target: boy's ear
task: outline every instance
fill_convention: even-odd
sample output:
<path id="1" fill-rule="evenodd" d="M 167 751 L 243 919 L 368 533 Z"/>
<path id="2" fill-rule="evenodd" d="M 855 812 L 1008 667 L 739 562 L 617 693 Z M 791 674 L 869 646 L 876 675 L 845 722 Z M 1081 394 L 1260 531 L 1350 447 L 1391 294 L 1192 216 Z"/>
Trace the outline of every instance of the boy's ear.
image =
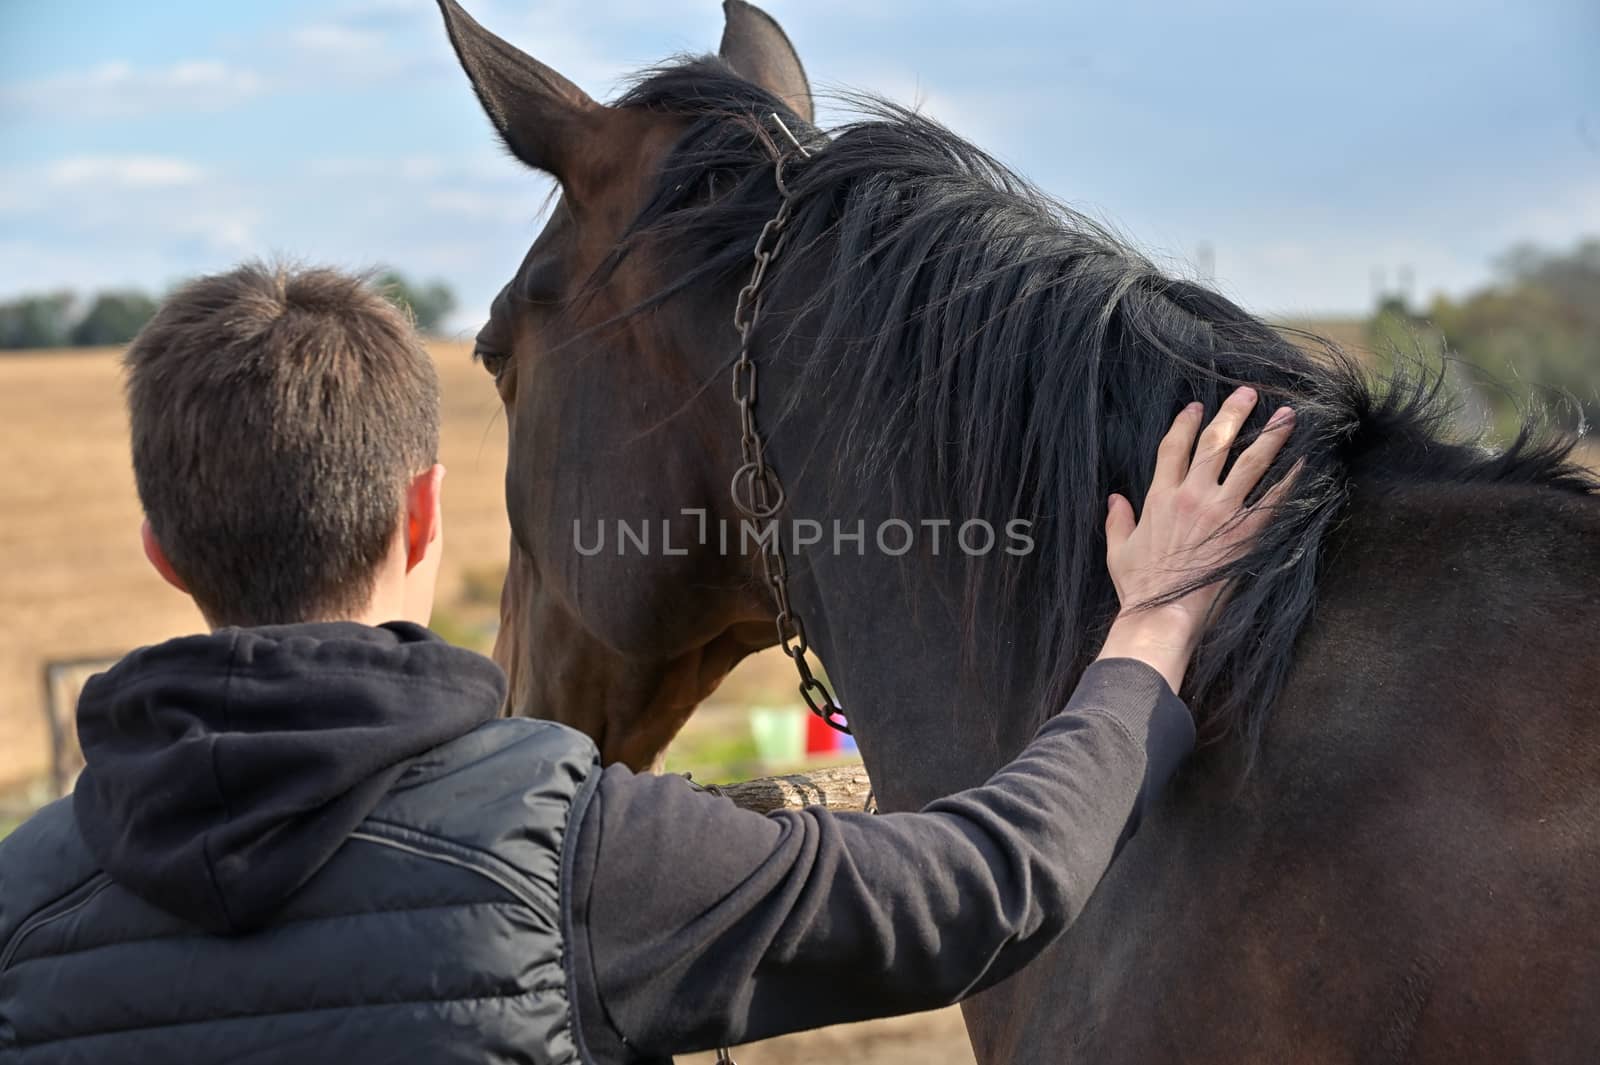
<path id="1" fill-rule="evenodd" d="M 147 517 L 141 524 L 141 538 L 144 552 L 148 560 L 164 580 L 177 590 L 185 594 L 190 594 L 186 584 L 173 567 L 165 552 L 157 540 Z"/>
<path id="2" fill-rule="evenodd" d="M 428 555 L 430 547 L 442 533 L 442 484 L 446 471 L 443 465 L 437 463 L 413 478 L 407 490 L 406 521 L 407 555 L 406 569 L 408 573 Z"/>

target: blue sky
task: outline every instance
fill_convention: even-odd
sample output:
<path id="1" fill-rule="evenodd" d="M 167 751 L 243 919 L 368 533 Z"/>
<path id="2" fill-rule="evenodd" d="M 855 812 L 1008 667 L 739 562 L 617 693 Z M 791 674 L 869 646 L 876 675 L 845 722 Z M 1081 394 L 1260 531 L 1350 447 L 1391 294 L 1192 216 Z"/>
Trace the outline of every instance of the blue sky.
<path id="1" fill-rule="evenodd" d="M 1518 239 L 1560 246 L 1600 231 L 1600 10 L 1594 0 L 1340 0 L 1231 0 L 1028 3 L 910 0 L 771 0 L 819 87 L 863 88 L 922 106 L 1062 199 L 1106 221 L 1175 270 L 1189 272 L 1201 244 L 1214 247 L 1217 284 L 1255 311 L 1293 315 L 1359 311 L 1371 304 L 1374 271 L 1412 271 L 1417 294 L 1464 292 L 1490 278 L 1493 256 Z M 252 255 L 279 253 L 352 267 L 383 263 L 453 284 L 463 301 L 453 326 L 470 332 L 536 232 L 549 185 L 499 151 L 451 54 L 430 0 L 108 3 L 83 0 L 0 0 L 0 295 L 58 287 L 162 286 Z M 467 0 L 479 20 L 603 99 L 633 70 L 672 53 L 714 48 L 723 16 L 716 0 Z"/>

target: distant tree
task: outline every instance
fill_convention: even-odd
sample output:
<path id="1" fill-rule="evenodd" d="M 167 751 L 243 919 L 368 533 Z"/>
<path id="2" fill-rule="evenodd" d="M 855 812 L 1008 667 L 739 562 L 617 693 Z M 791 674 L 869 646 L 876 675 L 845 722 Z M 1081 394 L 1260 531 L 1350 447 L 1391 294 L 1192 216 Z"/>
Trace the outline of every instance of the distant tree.
<path id="1" fill-rule="evenodd" d="M 437 280 L 422 284 L 414 284 L 401 273 L 391 270 L 376 278 L 374 284 L 392 302 L 411 313 L 419 330 L 428 333 L 437 333 L 457 304 L 456 298 L 449 285 Z"/>
<path id="2" fill-rule="evenodd" d="M 1384 297 L 1367 323 L 1367 338 L 1380 370 L 1388 371 L 1397 355 L 1410 362 L 1436 363 L 1447 355 L 1451 385 L 1464 397 L 1460 420 L 1473 427 L 1493 426 L 1504 435 L 1513 432 L 1529 405 L 1540 407 L 1565 428 L 1596 432 L 1600 414 L 1600 240 L 1590 238 L 1568 252 L 1550 252 L 1528 245 L 1518 246 L 1496 260 L 1496 281 L 1459 301 L 1438 295 L 1425 314 L 1416 313 L 1399 297 Z"/>
<path id="3" fill-rule="evenodd" d="M 26 295 L 0 304 L 0 349 L 12 350 L 59 347 L 68 343 L 75 297 L 71 292 L 61 291 L 47 294 Z"/>
<path id="4" fill-rule="evenodd" d="M 1430 317 L 1450 351 L 1511 384 L 1514 398 L 1540 402 L 1571 429 L 1581 424 L 1594 433 L 1600 413 L 1600 239 L 1586 239 L 1567 252 L 1548 251 L 1527 244 L 1513 248 L 1496 262 L 1497 282 L 1456 303 L 1440 296 L 1430 309 Z M 1515 404 L 1507 397 L 1495 401 L 1502 415 Z"/>
<path id="5" fill-rule="evenodd" d="M 1413 311 L 1403 296 L 1391 294 L 1381 298 L 1366 327 L 1367 345 L 1382 372 L 1390 372 L 1397 357 L 1409 361 L 1419 358 L 1429 363 L 1442 355 L 1443 343 L 1437 331 L 1427 319 Z"/>
<path id="6" fill-rule="evenodd" d="M 158 304 L 151 296 L 138 291 L 104 291 L 97 295 L 84 315 L 71 330 L 70 341 L 75 346 L 99 346 L 121 344 L 131 341 L 156 312 Z"/>

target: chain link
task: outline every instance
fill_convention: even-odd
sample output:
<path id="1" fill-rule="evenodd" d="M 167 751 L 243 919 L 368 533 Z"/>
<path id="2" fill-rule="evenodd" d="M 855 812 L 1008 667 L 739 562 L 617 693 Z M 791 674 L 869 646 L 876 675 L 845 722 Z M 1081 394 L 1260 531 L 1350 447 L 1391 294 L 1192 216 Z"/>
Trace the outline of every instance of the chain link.
<path id="1" fill-rule="evenodd" d="M 775 155 L 775 182 L 782 198 L 777 212 L 762 228 L 752 253 L 755 264 L 747 284 L 739 292 L 732 320 L 741 338 L 739 357 L 732 367 L 731 393 L 739 412 L 742 463 L 729 484 L 735 507 L 748 518 L 763 522 L 782 512 L 787 497 L 776 472 L 766 459 L 765 444 L 756 420 L 757 368 L 751 355 L 762 308 L 762 286 L 769 268 L 780 250 L 793 208 L 792 194 L 785 179 L 784 154 Z M 847 734 L 851 733 L 843 711 L 827 685 L 813 674 L 806 657 L 809 646 L 804 623 L 789 597 L 787 559 L 780 527 L 770 550 L 761 551 L 763 575 L 777 608 L 775 623 L 780 648 L 794 663 L 800 679 L 799 691 L 809 709 L 834 729 Z M 773 120 L 803 156 L 808 154 L 776 114 Z"/>

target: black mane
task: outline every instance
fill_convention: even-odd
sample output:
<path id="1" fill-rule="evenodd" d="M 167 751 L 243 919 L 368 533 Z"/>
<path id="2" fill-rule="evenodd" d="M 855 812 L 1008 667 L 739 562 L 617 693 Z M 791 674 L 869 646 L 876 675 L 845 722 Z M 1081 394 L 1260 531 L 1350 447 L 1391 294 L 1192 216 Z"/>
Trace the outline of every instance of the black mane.
<path id="1" fill-rule="evenodd" d="M 1120 490 L 1140 506 L 1158 442 L 1176 411 L 1197 398 L 1213 410 L 1232 387 L 1247 382 L 1263 394 L 1246 441 L 1279 403 L 1296 407 L 1298 426 L 1268 481 L 1303 462 L 1288 499 L 1253 553 L 1225 570 L 1242 579 L 1200 650 L 1187 687 L 1208 738 L 1237 737 L 1248 757 L 1287 675 L 1294 642 L 1312 608 L 1321 547 L 1356 481 L 1518 482 L 1591 493 L 1597 481 L 1569 461 L 1573 443 L 1526 426 L 1510 446 L 1496 452 L 1445 439 L 1455 406 L 1441 371 L 1410 370 L 1381 386 L 1332 344 L 1310 336 L 1288 337 L 1201 285 L 1168 277 L 1097 224 L 1045 196 L 988 155 L 927 118 L 883 102 L 865 102 L 869 118 L 824 135 L 710 57 L 657 70 L 618 101 L 691 120 L 613 263 L 647 241 L 674 279 L 651 304 L 689 288 L 743 284 L 756 234 L 778 207 L 772 154 L 783 151 L 795 203 L 786 244 L 768 276 L 767 306 L 799 309 L 783 338 L 764 333 L 765 350 L 803 351 L 813 397 L 828 396 L 833 460 L 893 488 L 897 500 L 921 513 L 1035 520 L 1036 551 L 1024 558 L 998 556 L 1003 573 L 970 578 L 995 581 L 1040 624 L 1035 661 L 1053 664 L 1037 691 L 1041 706 L 1062 705 L 1116 604 L 1103 564 L 1103 519 L 1108 492 Z M 768 117 L 775 111 L 815 153 L 802 160 Z M 770 437 L 800 431 L 793 423 L 769 428 Z"/>

